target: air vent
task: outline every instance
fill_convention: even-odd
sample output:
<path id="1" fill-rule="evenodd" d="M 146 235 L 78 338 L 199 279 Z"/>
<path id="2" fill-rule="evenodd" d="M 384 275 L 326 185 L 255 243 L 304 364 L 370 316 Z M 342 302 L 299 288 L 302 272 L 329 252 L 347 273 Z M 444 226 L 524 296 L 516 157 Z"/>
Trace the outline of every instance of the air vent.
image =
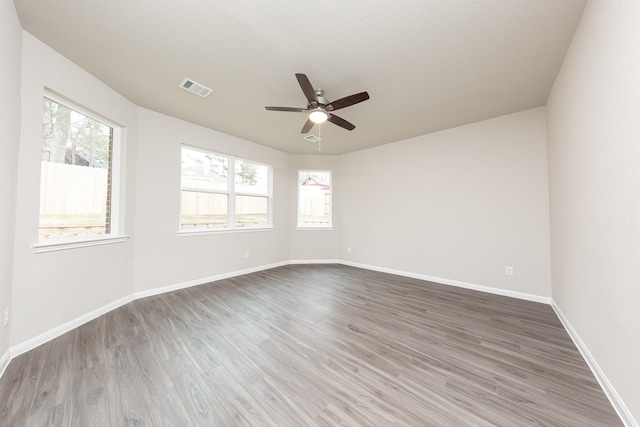
<path id="1" fill-rule="evenodd" d="M 322 140 L 317 136 L 311 134 L 306 136 L 305 135 L 304 139 L 312 143 L 316 143 Z"/>
<path id="2" fill-rule="evenodd" d="M 208 96 L 213 90 L 186 77 L 183 82 L 179 86 L 184 89 L 199 96 L 204 97 Z"/>

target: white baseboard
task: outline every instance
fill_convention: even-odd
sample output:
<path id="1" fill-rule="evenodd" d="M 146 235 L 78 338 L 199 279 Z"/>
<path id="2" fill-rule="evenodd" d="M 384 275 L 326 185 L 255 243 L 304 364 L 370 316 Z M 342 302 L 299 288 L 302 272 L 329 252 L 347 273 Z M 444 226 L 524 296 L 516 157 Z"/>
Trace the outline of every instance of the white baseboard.
<path id="1" fill-rule="evenodd" d="M 550 304 L 552 299 L 534 295 L 495 288 L 430 276 L 386 268 L 334 259 L 326 259 L 324 260 L 292 260 L 269 264 L 217 275 L 202 278 L 153 289 L 137 292 L 97 309 L 21 343 L 13 347 L 8 351 L 10 359 L 33 349 L 63 334 L 112 310 L 134 300 L 212 282 L 287 265 L 314 264 L 341 264 L 376 271 L 382 272 L 465 288 L 527 300 Z M 0 364 L 4 360 L 0 358 Z"/>
<path id="2" fill-rule="evenodd" d="M 535 302 L 546 304 L 551 304 L 552 300 L 551 298 L 537 295 L 481 285 L 421 274 L 392 269 L 357 263 L 346 261 L 340 261 L 341 264 L 355 267 L 407 277 L 447 285 L 463 288 L 520 299 Z"/>
<path id="3" fill-rule="evenodd" d="M 256 267 L 236 271 L 183 282 L 176 284 L 148 290 L 137 292 L 133 294 L 133 299 L 139 299 L 164 293 L 217 281 L 238 276 L 274 268 L 291 264 L 288 260 L 284 262 L 274 263 Z"/>
<path id="4" fill-rule="evenodd" d="M 336 259 L 327 259 L 325 260 L 292 260 L 288 263 L 291 265 L 316 264 L 340 264 L 341 262 L 340 260 Z"/>
<path id="5" fill-rule="evenodd" d="M 133 301 L 133 296 L 127 296 L 90 312 L 83 315 L 73 320 L 58 326 L 37 336 L 27 340 L 11 348 L 10 350 L 12 358 L 31 350 L 63 334 L 119 307 Z"/>
<path id="6" fill-rule="evenodd" d="M 336 259 L 329 260 L 292 260 L 255 267 L 189 281 L 154 289 L 137 292 L 93 311 L 10 348 L 0 359 L 0 377 L 4 373 L 11 359 L 53 339 L 106 313 L 134 300 L 189 287 L 288 265 L 311 264 L 339 264 L 376 271 L 448 285 L 551 305 L 557 314 L 563 325 L 586 361 L 626 427 L 640 427 L 585 345 L 557 305 L 551 298 L 525 293 L 426 275 Z"/>
<path id="7" fill-rule="evenodd" d="M 640 427 L 638 423 L 633 416 L 611 383 L 608 379 L 587 347 L 562 311 L 553 299 L 551 305 L 569 335 L 585 360 L 614 408 L 626 427 Z"/>
<path id="8" fill-rule="evenodd" d="M 0 377 L 3 375 L 11 360 L 11 349 L 8 349 L 5 353 L 0 359 Z"/>
<path id="9" fill-rule="evenodd" d="M 134 300 L 142 298 L 202 284 L 269 269 L 290 264 L 290 261 L 285 261 L 241 270 L 233 272 L 203 278 L 164 287 L 135 293 L 125 297 L 92 311 L 73 320 L 63 324 L 10 348 L 0 361 L 0 377 L 9 361 L 13 358 L 29 351 L 43 344 L 92 320 Z"/>

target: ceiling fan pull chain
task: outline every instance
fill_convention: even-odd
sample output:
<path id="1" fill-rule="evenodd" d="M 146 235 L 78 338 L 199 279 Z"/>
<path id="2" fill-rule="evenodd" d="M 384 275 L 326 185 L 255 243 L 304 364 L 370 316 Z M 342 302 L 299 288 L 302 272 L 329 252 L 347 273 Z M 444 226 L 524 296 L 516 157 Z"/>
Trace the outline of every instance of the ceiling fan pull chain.
<path id="1" fill-rule="evenodd" d="M 322 142 L 321 133 L 321 124 L 318 124 L 318 140 L 319 138 L 318 145 L 318 151 L 321 152 L 321 146 Z"/>

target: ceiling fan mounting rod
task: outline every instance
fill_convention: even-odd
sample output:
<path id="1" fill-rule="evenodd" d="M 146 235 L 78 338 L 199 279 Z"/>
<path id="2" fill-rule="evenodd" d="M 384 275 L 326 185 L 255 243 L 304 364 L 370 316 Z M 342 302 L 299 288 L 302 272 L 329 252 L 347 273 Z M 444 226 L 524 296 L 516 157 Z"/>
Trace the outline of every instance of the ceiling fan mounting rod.
<path id="1" fill-rule="evenodd" d="M 324 109 L 323 107 L 329 104 L 329 100 L 324 97 L 324 90 L 322 89 L 316 89 L 315 92 L 317 96 L 318 101 L 317 106 Z M 310 101 L 309 106 L 313 106 L 313 102 L 312 104 Z"/>

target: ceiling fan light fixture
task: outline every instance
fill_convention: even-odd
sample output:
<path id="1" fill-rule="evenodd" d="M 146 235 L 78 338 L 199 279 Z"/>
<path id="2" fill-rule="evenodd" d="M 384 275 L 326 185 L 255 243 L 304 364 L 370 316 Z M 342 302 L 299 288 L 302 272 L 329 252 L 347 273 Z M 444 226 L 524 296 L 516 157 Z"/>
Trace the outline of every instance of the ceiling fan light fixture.
<path id="1" fill-rule="evenodd" d="M 320 108 L 316 108 L 310 111 L 308 116 L 311 121 L 317 124 L 325 123 L 324 122 L 328 120 L 328 115 L 326 111 Z"/>

